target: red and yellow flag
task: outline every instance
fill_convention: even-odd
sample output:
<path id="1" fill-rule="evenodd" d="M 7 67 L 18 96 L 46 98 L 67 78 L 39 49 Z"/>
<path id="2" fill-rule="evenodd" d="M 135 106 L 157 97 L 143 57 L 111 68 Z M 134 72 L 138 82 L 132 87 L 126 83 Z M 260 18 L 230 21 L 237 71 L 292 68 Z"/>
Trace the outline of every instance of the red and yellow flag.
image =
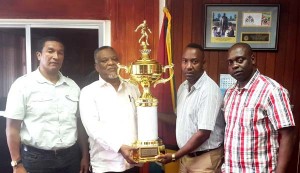
<path id="1" fill-rule="evenodd" d="M 164 15 L 162 25 L 160 33 L 159 44 L 158 50 L 157 61 L 164 66 L 169 65 L 173 63 L 172 51 L 171 40 L 171 16 L 167 8 L 163 8 Z M 153 92 L 155 96 L 159 101 L 158 108 L 158 112 L 165 113 L 174 113 L 176 109 L 176 105 L 175 78 L 173 77 L 170 81 L 165 84 L 161 84 L 157 85 Z M 175 128 L 174 126 L 161 122 L 159 122 L 159 136 L 162 138 L 164 143 L 168 145 L 176 145 Z M 168 71 L 161 76 L 164 78 L 169 78 L 169 73 Z"/>
<path id="2" fill-rule="evenodd" d="M 160 33 L 159 44 L 158 50 L 157 61 L 163 65 L 169 65 L 173 63 L 172 51 L 171 40 L 171 16 L 167 8 L 163 8 L 164 14 L 164 16 Z M 158 85 L 156 90 L 154 91 L 160 90 L 159 95 L 157 95 L 159 102 L 159 112 L 169 113 L 173 112 L 174 114 L 176 105 L 175 79 L 174 77 L 167 83 Z M 166 79 L 169 75 L 168 71 L 161 76 Z"/>

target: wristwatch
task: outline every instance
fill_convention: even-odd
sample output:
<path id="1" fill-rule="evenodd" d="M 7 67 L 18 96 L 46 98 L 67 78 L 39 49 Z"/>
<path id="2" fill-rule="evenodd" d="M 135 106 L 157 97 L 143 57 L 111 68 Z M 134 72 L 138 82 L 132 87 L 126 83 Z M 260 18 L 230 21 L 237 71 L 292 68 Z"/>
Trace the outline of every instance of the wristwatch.
<path id="1" fill-rule="evenodd" d="M 176 157 L 174 152 L 171 156 L 172 158 L 172 162 L 175 162 L 176 161 Z"/>
<path id="2" fill-rule="evenodd" d="M 15 167 L 19 164 L 22 163 L 22 160 L 17 160 L 19 161 L 12 160 L 11 162 L 11 166 L 14 167 Z"/>

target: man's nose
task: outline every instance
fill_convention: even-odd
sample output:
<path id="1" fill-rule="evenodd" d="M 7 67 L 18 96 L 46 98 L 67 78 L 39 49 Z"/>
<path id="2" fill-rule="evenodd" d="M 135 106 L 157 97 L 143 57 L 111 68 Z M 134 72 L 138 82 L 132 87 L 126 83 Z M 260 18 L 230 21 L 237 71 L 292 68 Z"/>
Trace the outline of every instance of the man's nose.
<path id="1" fill-rule="evenodd" d="M 109 58 L 108 63 L 109 65 L 113 65 L 116 64 L 116 61 L 112 60 L 114 59 Z"/>
<path id="2" fill-rule="evenodd" d="M 55 52 L 51 55 L 53 55 L 53 59 L 58 59 L 58 54 L 59 53 Z"/>
<path id="3" fill-rule="evenodd" d="M 186 69 L 191 69 L 192 67 L 192 62 L 188 61 L 186 67 L 188 68 Z"/>
<path id="4" fill-rule="evenodd" d="M 232 68 L 235 69 L 239 67 L 239 63 L 238 63 L 235 61 L 233 61 Z"/>

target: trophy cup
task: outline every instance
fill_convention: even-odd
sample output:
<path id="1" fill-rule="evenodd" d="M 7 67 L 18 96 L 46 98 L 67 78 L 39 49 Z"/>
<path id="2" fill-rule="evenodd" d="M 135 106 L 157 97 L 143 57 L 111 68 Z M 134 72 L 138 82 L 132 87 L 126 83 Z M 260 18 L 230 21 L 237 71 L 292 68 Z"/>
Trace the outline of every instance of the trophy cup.
<path id="1" fill-rule="evenodd" d="M 165 152 L 165 147 L 162 142 L 162 140 L 158 138 L 158 127 L 157 112 L 158 100 L 151 95 L 150 88 L 152 84 L 154 87 L 158 84 L 167 82 L 172 78 L 174 73 L 173 68 L 174 64 L 167 65 L 163 67 L 156 61 L 150 58 L 151 49 L 148 49 L 148 37 L 147 30 L 150 34 L 151 32 L 147 25 L 146 20 L 145 20 L 136 28 L 135 32 L 140 29 L 141 31 L 141 36 L 138 42 L 141 45 L 142 49 L 140 49 L 141 57 L 137 60 L 132 63 L 129 67 L 122 65 L 118 64 L 118 74 L 121 80 L 125 81 L 130 82 L 136 85 L 140 85 L 142 89 L 142 93 L 140 97 L 134 101 L 137 108 L 137 125 L 138 137 L 137 141 L 132 145 L 139 149 L 133 153 L 133 158 L 136 162 L 141 163 L 159 161 L 154 157 L 160 154 Z M 130 77 L 126 79 L 121 76 L 120 71 L 124 69 L 125 73 L 129 74 Z M 169 77 L 165 79 L 160 76 L 167 71 L 165 70 L 169 69 Z"/>

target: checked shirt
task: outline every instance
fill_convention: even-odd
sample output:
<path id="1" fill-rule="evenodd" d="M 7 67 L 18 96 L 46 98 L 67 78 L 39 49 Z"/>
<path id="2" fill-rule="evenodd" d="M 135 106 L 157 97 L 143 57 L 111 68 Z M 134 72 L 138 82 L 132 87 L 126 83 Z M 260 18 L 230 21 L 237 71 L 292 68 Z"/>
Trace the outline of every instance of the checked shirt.
<path id="1" fill-rule="evenodd" d="M 295 125 L 289 99 L 288 91 L 275 81 L 261 74 L 257 70 L 248 83 L 244 88 L 239 89 L 237 84 L 227 90 L 224 99 L 224 114 L 226 123 L 225 134 L 225 141 L 224 145 L 225 151 L 225 162 L 222 167 L 222 171 L 227 173 L 231 172 L 236 173 L 242 172 L 249 173 L 264 173 L 275 172 L 276 167 L 277 165 L 279 144 L 278 139 L 278 129 Z"/>

